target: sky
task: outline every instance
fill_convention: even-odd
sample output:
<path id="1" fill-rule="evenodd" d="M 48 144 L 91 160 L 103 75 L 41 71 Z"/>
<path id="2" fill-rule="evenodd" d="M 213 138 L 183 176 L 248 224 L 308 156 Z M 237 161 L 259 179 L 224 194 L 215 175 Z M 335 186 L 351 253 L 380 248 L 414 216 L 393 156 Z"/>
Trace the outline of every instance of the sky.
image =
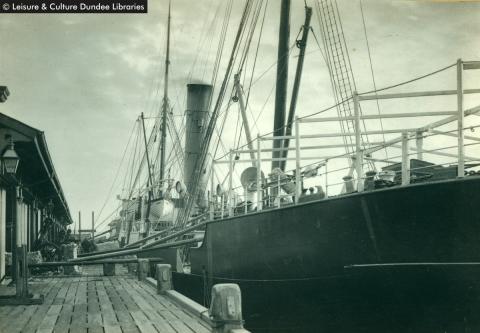
<path id="1" fill-rule="evenodd" d="M 92 210 L 98 214 L 103 209 L 100 220 L 108 216 L 117 204 L 115 196 L 122 193 L 123 171 L 110 191 L 126 145 L 135 122 L 142 111 L 148 117 L 156 114 L 161 106 L 168 2 L 164 0 L 149 0 L 148 14 L 114 15 L 78 14 L 0 14 L 0 84 L 9 86 L 11 94 L 7 102 L 0 105 L 0 111 L 45 132 L 50 152 L 72 214 L 76 218 L 78 210 L 87 218 Z M 377 89 L 422 75 L 454 63 L 459 58 L 466 60 L 480 60 L 480 1 L 463 1 L 362 0 L 364 17 Z M 222 0 L 172 0 L 172 33 L 170 87 L 169 93 L 174 113 L 180 120 L 185 110 L 186 83 L 210 80 L 226 3 Z M 273 90 L 275 82 L 275 64 L 278 27 L 279 1 L 269 0 L 249 102 L 249 116 L 253 135 L 271 132 L 273 125 Z M 337 0 L 357 88 L 359 92 L 373 90 L 372 78 L 359 0 Z M 334 103 L 327 69 L 318 46 L 310 34 L 298 106 L 298 115 L 306 115 L 330 106 Z M 403 90 L 455 89 L 455 70 L 449 70 L 436 77 L 409 86 Z M 234 0 L 218 82 L 222 79 L 244 1 Z M 303 1 L 292 0 L 291 33 L 290 42 L 294 41 L 304 19 Z M 228 149 L 233 146 L 238 112 L 235 108 L 225 130 L 224 146 Z M 426 101 L 421 105 L 423 111 L 455 109 L 455 98 L 437 103 Z M 465 74 L 465 88 L 473 88 L 479 77 L 473 70 Z M 248 86 L 254 57 L 253 53 L 248 59 L 244 77 L 244 86 Z M 293 78 L 298 50 L 291 53 L 289 72 Z M 315 34 L 320 37 L 318 19 L 315 12 L 311 23 Z M 419 103 L 409 101 L 398 108 L 410 109 Z M 474 98 L 466 97 L 467 107 L 479 104 Z M 382 110 L 391 108 L 389 102 L 381 102 Z M 371 105 L 365 107 L 365 112 L 375 112 Z M 147 120 L 147 128 L 152 127 L 152 120 Z M 415 125 L 416 120 L 402 126 Z M 253 45 L 259 40 L 256 33 Z"/>

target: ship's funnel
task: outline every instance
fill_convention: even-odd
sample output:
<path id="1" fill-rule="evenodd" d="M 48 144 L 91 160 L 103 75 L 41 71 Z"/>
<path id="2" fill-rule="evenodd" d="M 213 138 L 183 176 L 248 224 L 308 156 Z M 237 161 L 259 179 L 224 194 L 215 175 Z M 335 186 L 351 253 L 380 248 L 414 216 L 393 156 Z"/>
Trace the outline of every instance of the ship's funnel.
<path id="1" fill-rule="evenodd" d="M 186 133 L 184 170 L 185 184 L 188 192 L 192 193 L 192 187 L 195 176 L 195 172 L 200 172 L 200 183 L 199 181 L 200 193 L 199 197 L 203 203 L 204 194 L 209 174 L 208 173 L 211 164 L 210 157 L 202 170 L 196 170 L 196 165 L 200 155 L 209 120 L 209 106 L 212 93 L 212 86 L 205 84 L 187 84 L 187 90 Z"/>

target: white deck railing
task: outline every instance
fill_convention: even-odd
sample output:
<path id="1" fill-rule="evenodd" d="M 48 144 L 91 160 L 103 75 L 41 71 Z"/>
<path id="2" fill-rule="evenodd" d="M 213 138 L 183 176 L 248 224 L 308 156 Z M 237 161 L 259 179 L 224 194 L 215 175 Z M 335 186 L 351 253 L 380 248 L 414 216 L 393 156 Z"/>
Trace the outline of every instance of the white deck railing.
<path id="1" fill-rule="evenodd" d="M 460 58 L 456 65 L 457 73 L 456 82 L 457 90 L 446 90 L 383 94 L 358 94 L 354 92 L 353 98 L 354 106 L 354 117 L 322 117 L 296 118 L 294 122 L 294 135 L 288 136 L 258 136 L 256 140 L 256 151 L 253 144 L 249 143 L 249 149 L 230 150 L 228 161 L 220 160 L 214 161 L 213 168 L 217 165 L 228 163 L 228 188 L 226 196 L 222 194 L 216 195 L 213 180 L 210 195 L 211 208 L 210 213 L 212 219 L 219 209 L 221 216 L 233 216 L 238 202 L 233 197 L 234 190 L 233 183 L 234 164 L 241 163 L 253 163 L 257 169 L 257 175 L 256 184 L 263 184 L 256 187 L 256 211 L 262 210 L 266 202 L 263 197 L 266 189 L 261 175 L 261 163 L 269 161 L 295 161 L 294 175 L 295 179 L 295 194 L 287 194 L 293 197 L 297 204 L 302 193 L 302 183 L 303 179 L 301 162 L 316 160 L 317 167 L 322 167 L 325 171 L 318 176 L 325 176 L 325 193 L 328 197 L 329 187 L 343 185 L 345 182 L 328 184 L 328 174 L 348 169 L 348 175 L 352 176 L 357 185 L 356 190 L 361 193 L 364 189 L 364 172 L 365 162 L 378 161 L 389 163 L 401 163 L 401 173 L 402 185 L 408 185 L 410 181 L 410 156 L 415 154 L 418 159 L 423 159 L 423 154 L 429 154 L 455 158 L 457 166 L 457 177 L 461 178 L 465 176 L 465 161 L 479 161 L 479 158 L 465 155 L 465 146 L 480 144 L 480 138 L 472 136 L 465 135 L 465 129 L 472 129 L 477 126 L 464 127 L 464 117 L 480 113 L 480 106 L 464 110 L 464 94 L 480 94 L 480 89 L 463 89 L 463 70 L 480 69 L 480 61 L 463 62 Z M 457 99 L 457 110 L 453 111 L 408 112 L 371 115 L 361 115 L 360 104 L 365 101 L 404 98 L 411 98 L 456 95 Z M 369 131 L 361 129 L 361 120 L 434 117 L 447 116 L 442 119 L 421 127 Z M 308 150 L 318 150 L 345 147 L 341 144 L 301 145 L 301 141 L 308 139 L 336 137 L 347 136 L 355 137 L 354 144 L 348 145 L 356 148 L 353 154 L 327 155 L 302 157 L 302 152 Z M 353 119 L 355 125 L 353 133 L 335 133 L 301 134 L 301 125 L 312 123 L 339 122 Z M 423 139 L 432 136 L 446 136 L 458 138 L 456 146 L 444 147 L 436 149 L 425 150 L 423 146 Z M 382 160 L 374 158 L 370 155 L 387 147 L 401 148 L 401 155 Z M 284 148 L 262 148 L 262 142 L 277 140 L 283 140 L 288 138 L 294 141 L 294 147 Z M 397 134 L 401 135 L 388 141 L 366 143 L 362 140 L 362 136 L 375 134 Z M 295 157 L 281 158 L 262 157 L 262 153 L 285 150 L 294 151 Z M 345 157 L 351 161 L 350 166 L 345 168 L 329 170 L 329 161 Z M 456 129 L 452 131 L 440 131 L 435 129 L 453 122 L 457 123 Z M 234 160 L 234 155 L 249 154 L 252 159 L 242 160 Z M 244 213 L 249 212 L 246 193 L 244 201 Z M 268 188 L 280 188 L 281 184 L 269 183 Z M 456 154 L 441 151 L 457 147 Z M 465 145 L 464 140 L 470 140 L 475 142 Z M 415 147 L 409 144 L 411 140 L 415 140 Z"/>

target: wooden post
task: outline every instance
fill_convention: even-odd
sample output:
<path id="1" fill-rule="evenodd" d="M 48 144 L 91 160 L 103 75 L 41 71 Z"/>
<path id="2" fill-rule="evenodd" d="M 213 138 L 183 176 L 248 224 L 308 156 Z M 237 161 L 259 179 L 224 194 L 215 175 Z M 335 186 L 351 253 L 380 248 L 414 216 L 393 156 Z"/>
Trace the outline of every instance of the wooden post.
<path id="1" fill-rule="evenodd" d="M 11 210 L 11 215 L 13 227 L 12 258 L 12 276 L 15 282 L 16 287 L 16 291 L 15 295 L 0 295 L 0 305 L 18 305 L 43 304 L 43 295 L 31 295 L 28 290 L 28 274 L 29 276 L 28 263 L 27 236 L 27 214 L 21 193 L 21 188 L 11 184 L 10 191 L 12 191 Z"/>
<path id="2" fill-rule="evenodd" d="M 357 177 L 357 191 L 362 192 L 364 187 L 363 180 L 363 153 L 361 149 L 361 136 L 360 117 L 360 113 L 358 95 L 356 91 L 353 94 L 354 109 L 355 121 L 355 134 L 356 156 L 355 165 Z"/>
<path id="3" fill-rule="evenodd" d="M 103 266 L 103 272 L 104 276 L 115 276 L 116 272 L 116 267 L 114 263 L 104 263 Z"/>
<path id="4" fill-rule="evenodd" d="M 76 259 L 77 257 L 77 245 L 74 243 L 71 243 L 67 244 L 63 244 L 62 247 L 62 251 L 64 259 L 67 260 Z M 79 274 L 80 273 L 79 266 L 63 266 L 63 271 L 65 275 Z"/>
<path id="5" fill-rule="evenodd" d="M 417 155 L 417 159 L 422 160 L 423 160 L 423 132 L 419 131 L 417 131 L 416 134 L 416 143 Z"/>
<path id="6" fill-rule="evenodd" d="M 261 168 L 261 140 L 259 135 L 257 133 L 257 185 L 256 183 L 257 189 L 257 211 L 261 211 L 263 208 L 263 191 L 262 187 Z"/>
<path id="7" fill-rule="evenodd" d="M 296 169 L 295 176 L 296 186 L 295 203 L 298 203 L 299 201 L 300 196 L 302 192 L 302 187 L 300 171 L 301 170 L 300 165 L 300 143 L 299 124 L 298 117 L 299 116 L 295 117 L 295 138 L 296 160 Z"/>
<path id="8" fill-rule="evenodd" d="M 457 63 L 457 97 L 458 115 L 457 128 L 458 134 L 457 132 L 458 138 L 458 172 L 457 176 L 460 178 L 463 178 L 465 174 L 464 167 L 464 134 L 463 130 L 464 118 L 463 93 L 463 77 L 462 60 L 458 58 Z"/>
<path id="9" fill-rule="evenodd" d="M 81 211 L 78 212 L 78 218 L 79 228 L 78 232 L 80 242 L 81 240 L 81 229 L 82 231 L 81 222 Z"/>
<path id="10" fill-rule="evenodd" d="M 402 185 L 408 185 L 410 182 L 410 176 L 409 153 L 409 149 L 408 134 L 409 133 L 406 132 L 402 133 L 402 170 Z"/>
<path id="11" fill-rule="evenodd" d="M 229 177 L 228 196 L 228 216 L 233 216 L 233 199 L 232 195 L 233 187 L 233 152 L 234 151 L 230 150 L 229 157 Z"/>
<path id="12" fill-rule="evenodd" d="M 174 289 L 172 287 L 172 280 L 171 265 L 169 264 L 157 264 L 156 267 L 157 292 L 159 294 L 164 294 L 166 291 Z"/>
<path id="13" fill-rule="evenodd" d="M 149 273 L 149 260 L 147 259 L 138 259 L 138 280 L 141 281 L 145 280 L 148 277 Z"/>
<path id="14" fill-rule="evenodd" d="M 16 207 L 14 214 L 15 214 L 16 235 L 15 248 L 11 250 L 16 252 L 16 260 L 11 264 L 15 265 L 16 272 L 15 274 L 16 280 L 15 278 L 16 292 L 17 296 L 24 297 L 23 282 L 24 277 L 22 273 L 23 259 L 24 259 L 23 252 L 22 231 L 23 227 L 22 208 L 18 196 L 19 191 L 18 187 L 15 187 L 15 198 L 14 200 Z"/>

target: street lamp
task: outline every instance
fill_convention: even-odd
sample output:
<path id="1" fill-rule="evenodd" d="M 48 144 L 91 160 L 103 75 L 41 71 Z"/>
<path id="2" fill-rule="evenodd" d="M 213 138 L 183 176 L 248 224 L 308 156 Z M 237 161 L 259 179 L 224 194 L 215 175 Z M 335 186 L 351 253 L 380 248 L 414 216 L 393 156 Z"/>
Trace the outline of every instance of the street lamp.
<path id="1" fill-rule="evenodd" d="M 2 156 L 3 161 L 4 171 L 5 172 L 10 175 L 14 176 L 16 173 L 19 163 L 20 159 L 19 159 L 18 155 L 14 149 L 14 145 L 13 140 L 11 140 L 10 145 L 5 151 Z"/>

